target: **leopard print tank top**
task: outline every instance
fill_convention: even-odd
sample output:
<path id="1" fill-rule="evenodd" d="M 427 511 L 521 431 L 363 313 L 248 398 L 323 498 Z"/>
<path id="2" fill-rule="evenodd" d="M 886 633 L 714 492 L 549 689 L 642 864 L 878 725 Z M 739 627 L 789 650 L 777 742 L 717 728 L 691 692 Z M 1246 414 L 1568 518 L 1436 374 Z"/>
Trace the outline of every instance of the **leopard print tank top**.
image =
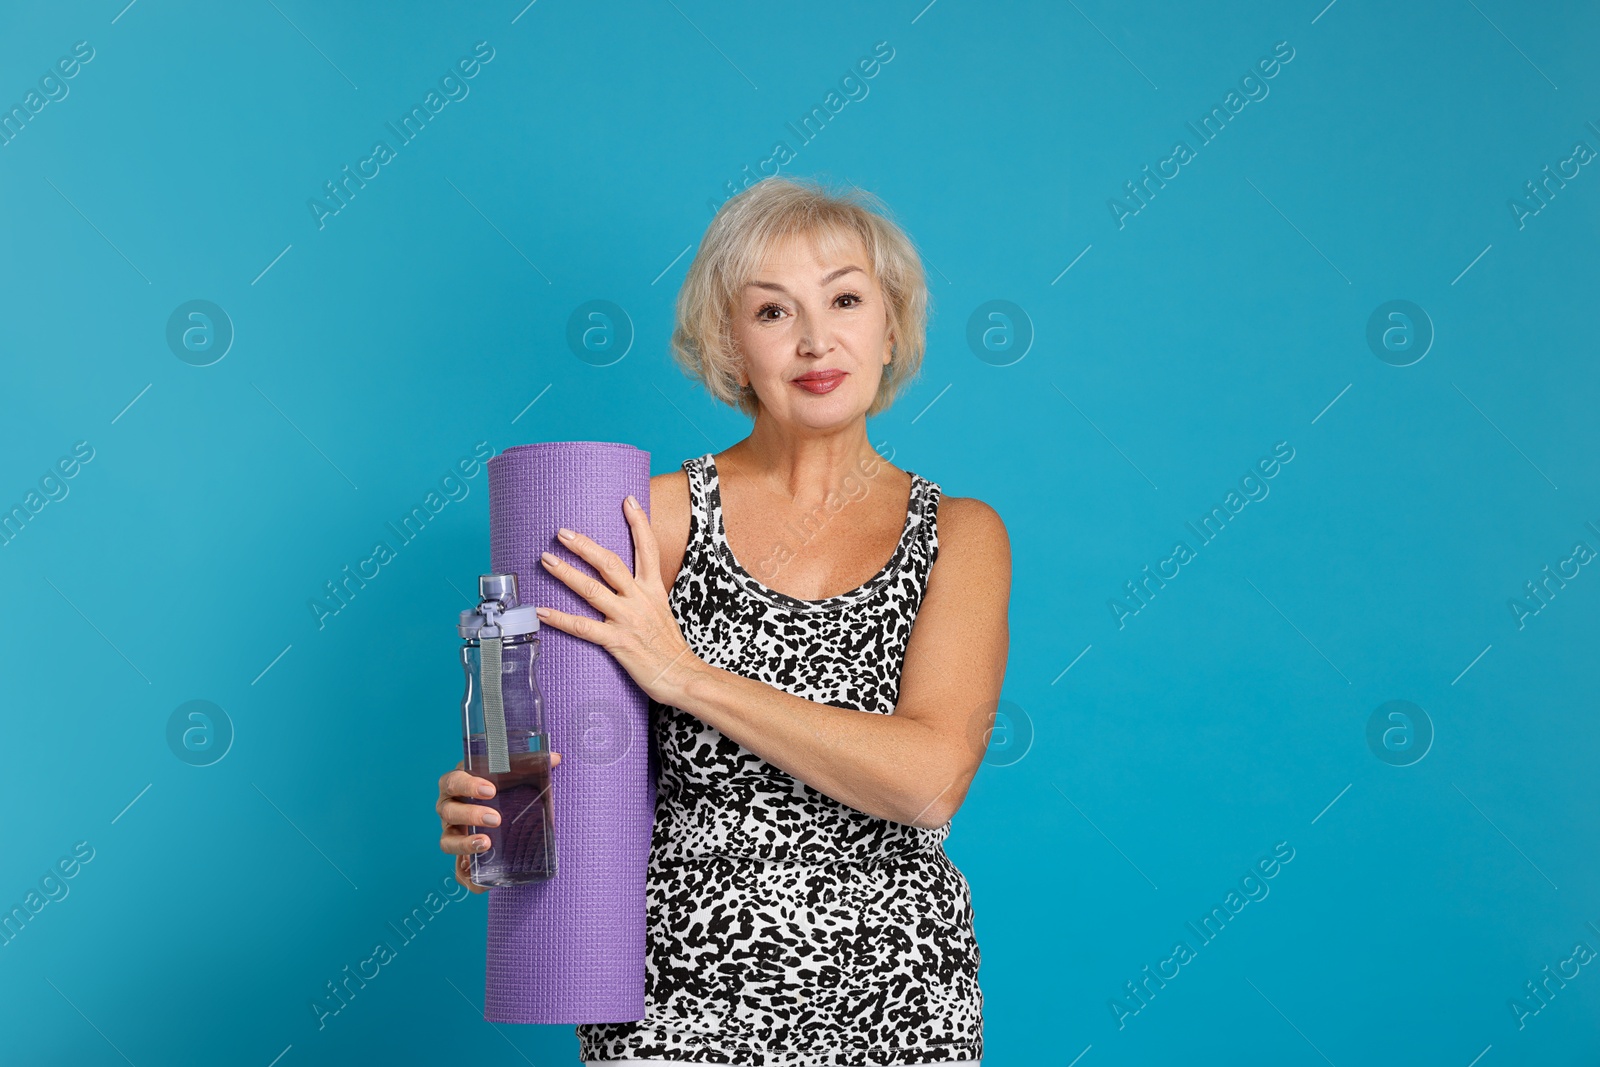
<path id="1" fill-rule="evenodd" d="M 865 814 L 815 790 L 679 708 L 650 703 L 659 770 L 658 797 L 647 879 L 646 1016 L 637 1022 L 578 1025 L 580 1056 L 585 1061 L 640 1058 L 759 1067 L 904 1065 L 982 1058 L 982 997 L 977 980 L 980 960 L 968 883 L 942 849 L 950 827 L 922 828 Z M 684 461 L 692 506 L 688 549 L 668 600 L 692 651 L 708 663 L 819 703 L 875 715 L 894 713 L 907 641 L 937 552 L 938 485 L 914 473 L 902 538 L 883 570 L 854 590 L 821 600 L 801 600 L 772 590 L 735 558 L 728 544 L 714 459 L 710 453 Z"/>

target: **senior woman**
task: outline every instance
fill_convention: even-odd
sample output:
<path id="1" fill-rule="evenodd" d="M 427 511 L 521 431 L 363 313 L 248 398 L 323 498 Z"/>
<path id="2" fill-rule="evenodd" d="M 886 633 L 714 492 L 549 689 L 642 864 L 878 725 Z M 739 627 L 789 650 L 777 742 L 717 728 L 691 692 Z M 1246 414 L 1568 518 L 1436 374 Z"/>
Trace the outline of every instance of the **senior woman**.
<path id="1" fill-rule="evenodd" d="M 563 539 L 604 581 L 547 556 L 546 567 L 603 616 L 599 619 L 541 609 L 543 623 L 605 647 L 648 695 L 661 768 L 647 887 L 648 942 L 645 1019 L 577 1027 L 583 1061 L 700 1064 L 970 1064 L 982 1058 L 982 1001 L 969 886 L 941 844 L 980 764 L 1007 663 L 1010 550 L 1004 523 L 982 500 L 943 496 L 937 483 L 888 463 L 868 442 L 866 418 L 885 409 L 921 366 L 928 295 L 915 247 L 870 194 L 769 177 L 730 199 L 713 218 L 679 295 L 673 345 L 676 359 L 714 395 L 753 417 L 749 437 L 651 479 L 650 514 L 624 501 L 635 549 L 636 571 L 578 531 Z M 456 769 L 440 779 L 441 848 L 457 856 L 457 878 L 472 890 L 467 859 L 488 843 L 465 828 L 493 823 L 493 812 L 466 799 L 488 783 Z"/>

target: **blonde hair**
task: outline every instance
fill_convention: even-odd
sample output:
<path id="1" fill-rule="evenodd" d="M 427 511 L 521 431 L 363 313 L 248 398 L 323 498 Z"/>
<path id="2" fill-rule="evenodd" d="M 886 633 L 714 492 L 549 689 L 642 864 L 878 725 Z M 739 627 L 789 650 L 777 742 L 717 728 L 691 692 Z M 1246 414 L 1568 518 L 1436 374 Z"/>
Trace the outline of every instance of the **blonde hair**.
<path id="1" fill-rule="evenodd" d="M 886 297 L 888 327 L 895 341 L 876 396 L 866 415 L 875 415 L 890 406 L 900 391 L 919 374 L 924 354 L 930 298 L 921 261 L 913 243 L 874 194 L 849 186 L 832 191 L 819 180 L 772 177 L 760 180 L 724 203 L 708 226 L 678 294 L 672 343 L 673 357 L 687 373 L 702 380 L 712 395 L 754 417 L 759 403 L 753 387 L 739 385 L 739 354 L 732 335 L 732 311 L 743 288 L 753 279 L 770 247 L 791 236 L 809 236 L 825 255 L 836 255 L 853 236 L 866 248 L 870 270 Z"/>

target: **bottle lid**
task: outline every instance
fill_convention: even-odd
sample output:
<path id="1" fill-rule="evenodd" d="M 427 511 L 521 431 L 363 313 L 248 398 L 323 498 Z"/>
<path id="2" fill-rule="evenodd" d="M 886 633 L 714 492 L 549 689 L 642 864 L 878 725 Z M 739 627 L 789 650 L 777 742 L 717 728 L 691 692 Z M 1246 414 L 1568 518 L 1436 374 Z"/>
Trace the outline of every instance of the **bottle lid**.
<path id="1" fill-rule="evenodd" d="M 518 604 L 518 576 L 514 573 L 507 574 L 488 574 L 480 575 L 479 582 L 480 598 L 490 598 L 499 600 L 508 607 Z"/>
<path id="2" fill-rule="evenodd" d="M 480 575 L 479 584 L 481 599 L 477 609 L 462 610 L 457 628 L 461 637 L 468 640 L 499 636 L 504 637 L 518 636 L 536 632 L 540 627 L 535 605 L 519 605 L 517 601 L 517 577 L 515 573 Z"/>

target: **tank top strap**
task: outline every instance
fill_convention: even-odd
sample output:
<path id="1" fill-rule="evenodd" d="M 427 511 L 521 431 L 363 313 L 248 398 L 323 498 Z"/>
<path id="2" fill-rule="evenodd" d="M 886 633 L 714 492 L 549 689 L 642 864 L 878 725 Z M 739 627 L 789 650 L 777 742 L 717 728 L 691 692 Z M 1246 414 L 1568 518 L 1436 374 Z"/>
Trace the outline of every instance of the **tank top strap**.
<path id="1" fill-rule="evenodd" d="M 913 482 L 911 506 L 913 513 L 914 529 L 908 531 L 909 542 L 902 567 L 909 578 L 914 605 L 919 605 L 926 590 L 932 567 L 937 558 L 939 547 L 937 524 L 938 507 L 943 491 L 938 484 L 909 470 Z"/>
<path id="2" fill-rule="evenodd" d="M 913 473 L 914 488 L 912 492 L 919 495 L 916 504 L 919 515 L 919 527 L 915 535 L 920 550 L 918 554 L 919 576 L 924 585 L 937 556 L 939 548 L 937 519 L 942 490 L 940 484 Z"/>
<path id="3" fill-rule="evenodd" d="M 705 455 L 685 459 L 681 465 L 687 476 L 690 507 L 689 532 L 684 563 L 681 570 L 701 572 L 713 557 L 713 520 Z"/>

